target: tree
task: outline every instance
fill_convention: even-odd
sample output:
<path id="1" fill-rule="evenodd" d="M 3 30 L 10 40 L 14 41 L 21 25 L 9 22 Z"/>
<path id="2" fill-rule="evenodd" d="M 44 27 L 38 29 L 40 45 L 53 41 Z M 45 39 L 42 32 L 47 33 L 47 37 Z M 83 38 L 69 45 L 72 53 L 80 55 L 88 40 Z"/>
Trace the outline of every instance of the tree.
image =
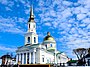
<path id="1" fill-rule="evenodd" d="M 84 48 L 76 48 L 78 49 L 73 49 L 73 51 L 76 55 L 79 61 L 81 59 L 86 55 L 88 50 Z"/>
<path id="2" fill-rule="evenodd" d="M 81 65 L 85 64 L 85 58 L 84 58 L 88 52 L 88 50 L 84 48 L 76 48 L 78 49 L 73 49 L 73 51 L 76 55 L 78 59 L 78 64 L 76 65 Z"/>
<path id="3" fill-rule="evenodd" d="M 90 48 L 88 48 L 88 54 L 90 54 Z"/>

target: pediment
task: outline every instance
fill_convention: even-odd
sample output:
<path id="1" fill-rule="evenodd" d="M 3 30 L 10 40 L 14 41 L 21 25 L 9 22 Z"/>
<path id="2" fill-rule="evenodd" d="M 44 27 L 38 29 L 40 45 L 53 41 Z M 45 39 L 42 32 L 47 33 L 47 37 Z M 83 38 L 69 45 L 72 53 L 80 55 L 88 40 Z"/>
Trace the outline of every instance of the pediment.
<path id="1" fill-rule="evenodd" d="M 21 47 L 20 49 L 19 47 L 17 51 L 29 51 L 29 48 L 25 47 Z"/>

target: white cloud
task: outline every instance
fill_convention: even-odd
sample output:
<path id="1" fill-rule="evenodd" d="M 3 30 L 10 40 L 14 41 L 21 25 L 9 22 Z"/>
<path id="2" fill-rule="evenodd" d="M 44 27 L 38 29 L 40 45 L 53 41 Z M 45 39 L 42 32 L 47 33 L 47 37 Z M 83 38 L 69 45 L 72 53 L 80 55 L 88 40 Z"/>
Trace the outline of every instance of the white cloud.
<path id="1" fill-rule="evenodd" d="M 39 4 L 37 5 L 42 6 L 44 5 L 44 1 L 43 0 L 39 0 Z"/>
<path id="2" fill-rule="evenodd" d="M 0 0 L 0 3 L 7 5 L 8 3 L 8 1 L 6 0 Z"/>
<path id="3" fill-rule="evenodd" d="M 27 14 L 30 14 L 30 11 L 29 10 L 25 10 L 26 15 Z"/>
<path id="4" fill-rule="evenodd" d="M 49 16 L 56 17 L 56 12 L 54 10 L 50 10 L 49 14 L 50 12 Z"/>
<path id="5" fill-rule="evenodd" d="M 27 21 L 23 18 L 18 18 L 18 22 L 25 23 Z"/>
<path id="6" fill-rule="evenodd" d="M 43 25 L 50 26 L 51 26 L 50 22 L 48 22 Z"/>
<path id="7" fill-rule="evenodd" d="M 0 50 L 2 51 L 6 51 L 9 52 L 7 51 L 11 52 L 15 52 L 16 48 L 9 47 L 1 46 L 0 45 Z"/>
<path id="8" fill-rule="evenodd" d="M 68 1 L 63 1 L 63 5 L 67 6 L 71 6 L 73 3 Z"/>
<path id="9" fill-rule="evenodd" d="M 9 7 L 5 7 L 7 11 L 12 11 Z"/>
<path id="10" fill-rule="evenodd" d="M 14 5 L 14 1 L 6 0 L 0 0 L 0 3 L 7 6 L 12 7 Z"/>
<path id="11" fill-rule="evenodd" d="M 86 18 L 87 15 L 85 14 L 78 14 L 77 17 L 78 20 L 82 20 L 82 19 Z"/>
<path id="12" fill-rule="evenodd" d="M 20 33 L 18 34 L 24 34 L 25 33 L 22 27 L 21 29 L 20 26 L 17 26 L 17 22 L 24 22 L 24 19 L 22 18 L 17 19 L 9 18 L 5 18 L 1 16 L 0 17 L 2 20 L 0 20 L 0 26 L 1 24 L 0 28 L 0 32 L 8 32 L 16 34 Z"/>
<path id="13" fill-rule="evenodd" d="M 68 17 L 72 16 L 71 10 L 72 9 L 69 8 L 65 9 L 65 10 L 61 12 L 62 16 L 62 18 L 66 19 Z"/>
<path id="14" fill-rule="evenodd" d="M 90 18 L 86 18 L 81 21 L 87 24 L 90 24 Z"/>

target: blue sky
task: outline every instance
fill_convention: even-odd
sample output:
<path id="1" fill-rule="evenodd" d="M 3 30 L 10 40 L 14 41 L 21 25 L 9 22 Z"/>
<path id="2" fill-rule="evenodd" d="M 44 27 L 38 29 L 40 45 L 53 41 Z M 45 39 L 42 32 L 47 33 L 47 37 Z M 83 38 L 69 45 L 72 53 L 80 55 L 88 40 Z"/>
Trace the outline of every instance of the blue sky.
<path id="1" fill-rule="evenodd" d="M 39 36 L 39 43 L 43 42 L 43 38 L 45 37 L 48 30 L 55 39 L 57 43 L 57 47 L 61 52 L 65 52 L 68 56 L 70 58 L 71 58 L 75 59 L 76 57 L 74 53 L 72 51 L 73 49 L 82 47 L 86 48 L 90 47 L 90 0 L 32 0 L 0 0 L 0 56 L 7 53 L 8 52 L 14 52 L 15 54 L 15 49 L 16 51 L 17 47 L 25 45 L 24 44 L 24 35 L 27 30 L 27 23 L 29 18 L 30 12 L 30 5 L 33 4 L 34 9 L 35 21 L 37 25 L 37 33 Z"/>

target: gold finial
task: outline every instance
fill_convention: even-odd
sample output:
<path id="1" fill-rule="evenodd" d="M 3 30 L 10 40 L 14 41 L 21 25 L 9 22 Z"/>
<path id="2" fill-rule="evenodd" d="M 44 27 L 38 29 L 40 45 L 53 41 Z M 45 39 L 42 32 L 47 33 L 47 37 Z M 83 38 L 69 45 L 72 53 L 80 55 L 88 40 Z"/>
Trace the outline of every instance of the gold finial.
<path id="1" fill-rule="evenodd" d="M 47 32 L 47 35 L 50 36 L 50 32 Z"/>

